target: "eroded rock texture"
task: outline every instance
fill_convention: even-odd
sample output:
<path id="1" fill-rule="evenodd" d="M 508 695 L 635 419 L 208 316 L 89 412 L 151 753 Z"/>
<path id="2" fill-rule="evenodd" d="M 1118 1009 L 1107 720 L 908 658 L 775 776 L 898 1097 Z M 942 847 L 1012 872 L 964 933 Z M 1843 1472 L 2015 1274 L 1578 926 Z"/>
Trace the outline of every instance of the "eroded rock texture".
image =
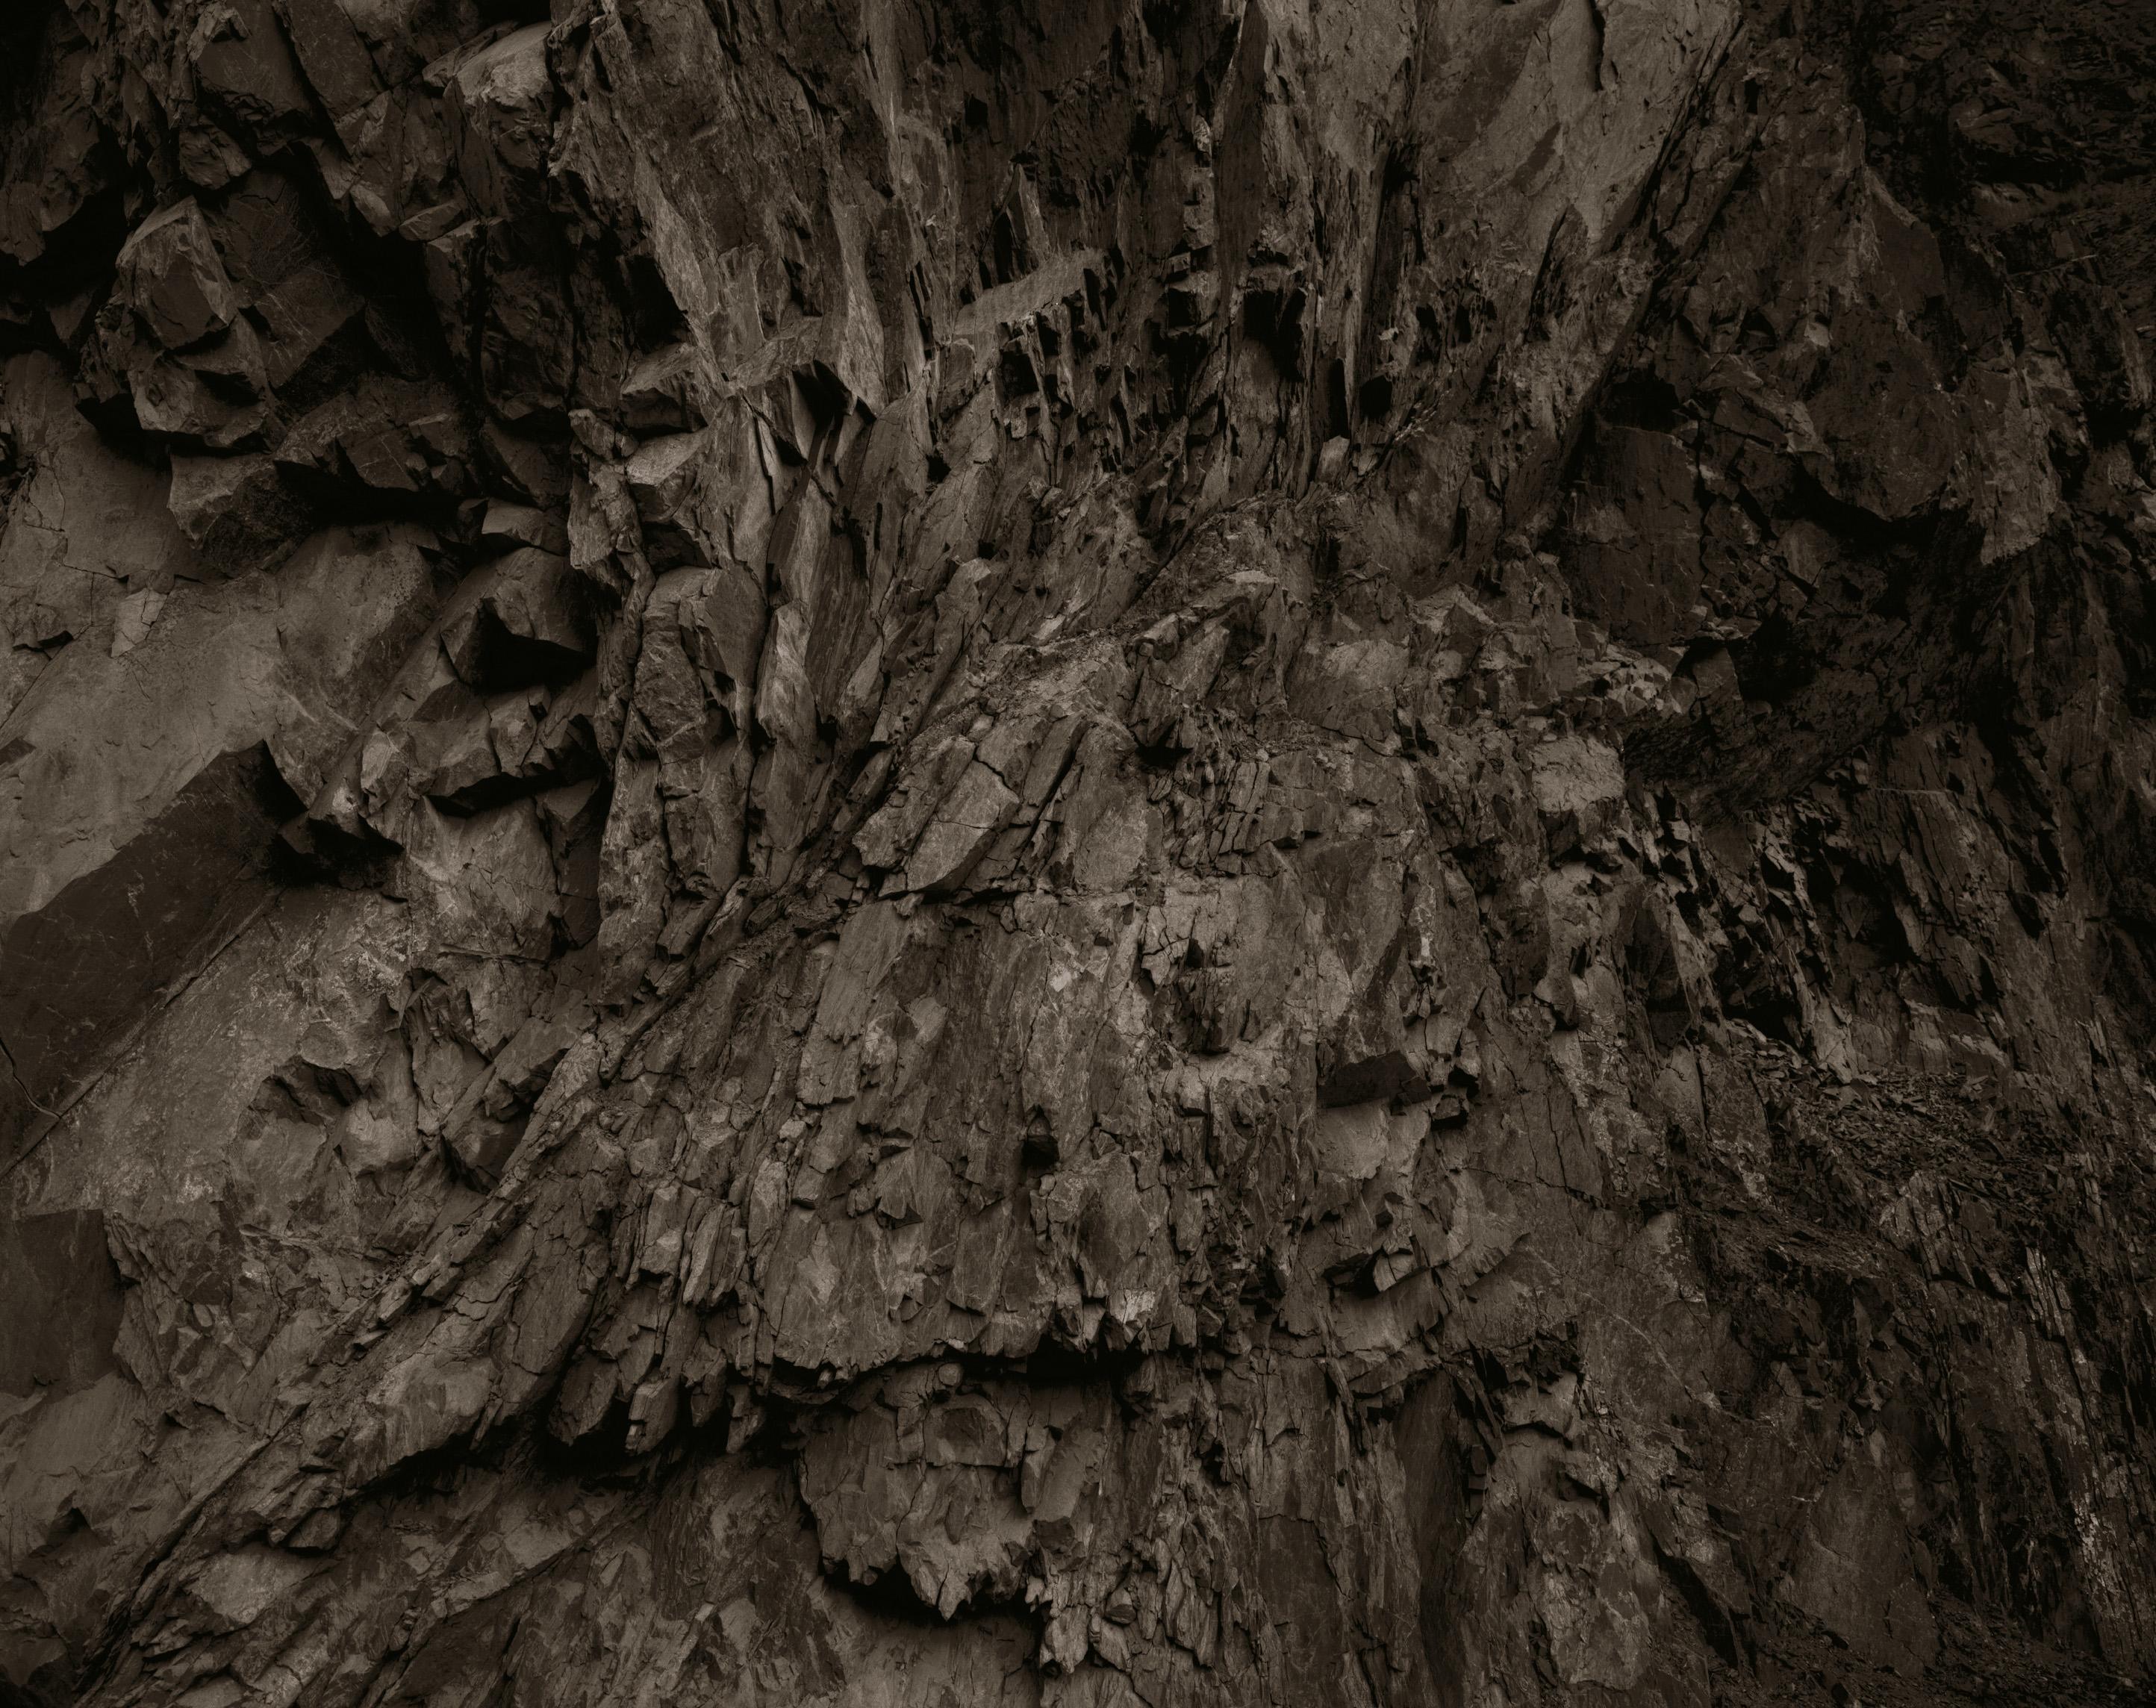
<path id="1" fill-rule="evenodd" d="M 9 1060 L 0 1322 L 0 1700 L 11 1705 L 1455 1705 L 2128 1700 L 2156 1666 L 2156 1336 L 2150 1321 L 2156 951 L 2156 519 L 2147 359 L 2155 13 L 2129 0 L 1201 0 L 1201 3 L 514 0 L 18 0 L 0 20 L 5 539 L 0 539 L 0 1036 Z"/>

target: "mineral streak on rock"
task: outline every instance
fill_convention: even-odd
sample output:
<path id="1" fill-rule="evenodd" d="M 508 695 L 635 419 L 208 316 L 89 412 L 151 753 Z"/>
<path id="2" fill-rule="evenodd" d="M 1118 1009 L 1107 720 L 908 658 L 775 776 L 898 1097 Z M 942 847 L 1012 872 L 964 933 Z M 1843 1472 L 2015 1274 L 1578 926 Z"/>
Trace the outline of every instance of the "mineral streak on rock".
<path id="1" fill-rule="evenodd" d="M 639 1708 L 662 1704 L 1209 1708 L 2138 1702 L 2156 1663 L 2156 454 L 2144 336 L 2156 320 L 2156 10 L 2135 0 L 13 0 L 0 14 L 0 1708 Z"/>

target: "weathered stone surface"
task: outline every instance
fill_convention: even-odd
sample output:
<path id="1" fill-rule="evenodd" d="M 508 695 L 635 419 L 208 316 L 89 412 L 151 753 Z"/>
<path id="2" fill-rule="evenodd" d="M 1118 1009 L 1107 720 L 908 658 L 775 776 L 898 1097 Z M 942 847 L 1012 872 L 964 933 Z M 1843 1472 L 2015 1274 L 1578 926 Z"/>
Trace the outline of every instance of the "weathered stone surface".
<path id="1" fill-rule="evenodd" d="M 2125 1703 L 2156 1673 L 2149 1216 L 2156 1210 L 2156 464 L 2147 356 L 2155 20 L 2108 2 L 1347 0 L 846 9 L 641 0 L 70 0 L 0 20 L 0 1705 L 1395 1704 Z"/>

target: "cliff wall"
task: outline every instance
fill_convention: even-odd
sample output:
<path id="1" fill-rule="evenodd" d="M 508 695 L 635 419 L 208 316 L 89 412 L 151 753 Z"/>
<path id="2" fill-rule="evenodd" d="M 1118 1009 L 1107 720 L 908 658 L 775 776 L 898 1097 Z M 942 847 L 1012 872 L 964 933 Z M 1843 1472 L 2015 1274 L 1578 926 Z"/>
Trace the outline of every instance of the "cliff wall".
<path id="1" fill-rule="evenodd" d="M 1241 0 L 798 5 L 762 0 L 27 0 L 0 20 L 0 1704 L 160 1705 L 1398 1705 L 2128 1702 L 2155 1669 L 2156 446 L 2148 423 L 2156 13 L 2102 0 Z"/>

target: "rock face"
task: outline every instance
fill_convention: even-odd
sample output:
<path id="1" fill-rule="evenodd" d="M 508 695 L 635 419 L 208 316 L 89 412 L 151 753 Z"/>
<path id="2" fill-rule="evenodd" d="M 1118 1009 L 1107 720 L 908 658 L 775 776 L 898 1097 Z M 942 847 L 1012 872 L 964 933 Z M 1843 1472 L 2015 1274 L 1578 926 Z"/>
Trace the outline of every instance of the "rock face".
<path id="1" fill-rule="evenodd" d="M 2156 1648 L 2156 448 L 2142 333 L 2156 317 L 2156 11 L 2102 0 L 1052 0 L 896 6 L 684 0 L 16 0 L 0 64 L 0 1705 L 1055 1705 L 1061 1708 L 2138 1701 Z"/>

